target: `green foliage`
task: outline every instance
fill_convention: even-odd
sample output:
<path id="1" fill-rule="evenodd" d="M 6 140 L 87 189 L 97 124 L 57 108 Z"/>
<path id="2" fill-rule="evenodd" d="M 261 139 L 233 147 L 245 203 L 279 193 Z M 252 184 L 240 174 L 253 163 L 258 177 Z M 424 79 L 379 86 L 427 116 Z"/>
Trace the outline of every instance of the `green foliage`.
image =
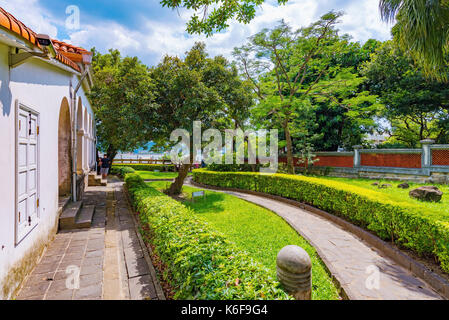
<path id="1" fill-rule="evenodd" d="M 401 143 L 411 148 L 418 147 L 421 140 L 430 138 L 441 144 L 448 143 L 449 123 L 449 89 L 446 84 L 427 79 L 421 68 L 403 51 L 394 43 L 394 42 L 388 41 L 381 46 L 362 70 L 367 79 L 367 85 L 370 91 L 378 95 L 385 106 L 382 110 L 380 116 L 388 120 L 390 125 L 385 130 L 392 136 L 388 143 Z"/>
<path id="2" fill-rule="evenodd" d="M 336 150 L 340 146 L 344 136 L 348 137 L 346 145 L 359 143 L 353 137 L 361 139 L 363 132 L 372 130 L 375 125 L 373 118 L 379 106 L 375 97 L 361 87 L 365 79 L 358 74 L 358 67 L 361 61 L 365 61 L 378 42 L 372 41 L 362 48 L 349 42 L 349 35 L 339 36 L 337 26 L 342 12 L 329 12 L 308 27 L 293 31 L 288 24 L 283 21 L 273 29 L 265 29 L 251 37 L 247 44 L 239 48 L 235 48 L 233 54 L 237 61 L 241 72 L 253 85 L 253 89 L 258 98 L 258 104 L 253 110 L 253 122 L 256 127 L 275 128 L 282 128 L 280 147 L 286 147 L 289 171 L 293 173 L 292 153 L 311 154 L 315 140 L 325 150 Z M 335 136 L 338 141 L 321 143 L 324 139 L 331 140 Z"/>
<path id="3" fill-rule="evenodd" d="M 144 183 L 142 179 L 136 174 L 128 174 L 125 179 L 127 187 L 133 203 L 140 216 L 141 221 L 149 226 L 151 234 L 151 240 L 157 254 L 168 268 L 170 275 L 169 280 L 176 292 L 175 299 L 231 300 L 284 299 L 290 299 L 288 295 L 280 288 L 280 284 L 271 277 L 269 271 L 259 263 L 250 258 L 248 254 L 239 250 L 221 234 L 214 231 L 211 227 L 183 205 Z"/>
<path id="4" fill-rule="evenodd" d="M 445 0 L 380 0 L 380 10 L 385 21 L 398 21 L 392 30 L 396 40 L 404 50 L 412 54 L 414 58 L 423 67 L 425 74 L 440 80 L 447 80 L 447 58 L 449 39 L 449 1 Z"/>
<path id="5" fill-rule="evenodd" d="M 272 175 L 253 173 L 232 173 L 212 172 L 202 169 L 193 171 L 194 180 L 204 184 L 216 186 L 237 188 L 247 190 L 253 190 L 292 199 L 309 204 L 341 217 L 361 227 L 373 232 L 383 239 L 393 241 L 420 254 L 434 255 L 444 271 L 449 272 L 449 219 L 436 219 L 420 206 L 410 203 L 398 202 L 377 192 L 369 190 L 337 181 L 333 181 L 319 178 L 278 174 Z"/>
<path id="6" fill-rule="evenodd" d="M 222 233 L 231 241 L 243 250 L 247 251 L 252 258 L 261 263 L 269 270 L 272 277 L 276 279 L 276 257 L 280 250 L 287 245 L 298 245 L 308 252 L 312 262 L 312 300 L 335 300 L 339 299 L 338 291 L 319 256 L 314 248 L 292 228 L 289 224 L 276 214 L 269 210 L 229 194 L 205 190 L 205 199 L 184 202 L 187 207 L 193 210 L 196 215 L 210 224 L 213 228 Z M 188 196 L 189 201 L 191 193 L 202 189 L 185 186 L 183 190 Z"/>
<path id="7" fill-rule="evenodd" d="M 145 171 L 136 171 L 137 174 L 145 180 L 158 180 L 162 179 L 169 180 L 173 180 L 178 174 L 175 172 L 163 172 Z"/>
<path id="8" fill-rule="evenodd" d="M 247 164 L 212 164 L 208 166 L 208 169 L 212 171 L 227 172 L 255 172 L 260 170 L 261 165 L 259 164 L 253 164 L 255 165 Z"/>
<path id="9" fill-rule="evenodd" d="M 127 174 L 131 173 L 135 173 L 135 171 L 133 168 L 125 166 L 113 166 L 111 169 L 111 174 L 118 175 L 123 177 Z"/>
<path id="10" fill-rule="evenodd" d="M 204 128 L 228 129 L 231 122 L 233 126 L 243 125 L 249 115 L 249 109 L 252 105 L 253 99 L 251 91 L 247 89 L 248 85 L 240 79 L 236 68 L 229 63 L 224 57 L 220 56 L 209 58 L 204 43 L 196 43 L 183 59 L 176 57 L 165 56 L 161 63 L 151 70 L 151 76 L 155 84 L 154 96 L 157 107 L 154 119 L 156 128 L 152 140 L 160 146 L 169 147 L 176 144 L 168 140 L 174 130 L 183 129 L 190 133 L 191 140 L 190 147 L 190 163 L 193 163 L 193 123 L 200 120 Z M 179 194 L 186 174 L 191 164 L 185 164 L 179 170 L 180 174 L 169 189 L 169 194 Z"/>
<path id="11" fill-rule="evenodd" d="M 264 0 L 241 0 L 225 1 L 225 2 L 217 0 L 161 0 L 161 4 L 165 7 L 176 9 L 184 8 L 195 11 L 187 24 L 187 31 L 191 34 L 205 34 L 209 36 L 216 32 L 222 31 L 229 27 L 229 21 L 234 19 L 241 23 L 247 24 L 255 17 L 256 9 L 259 6 L 263 4 Z M 287 2 L 287 0 L 277 0 L 279 4 L 283 4 Z"/>
<path id="12" fill-rule="evenodd" d="M 136 58 L 127 57 L 123 58 L 118 50 L 110 50 L 108 54 L 101 54 L 93 48 L 93 60 L 92 64 L 94 85 L 89 96 L 95 111 L 97 123 L 97 133 L 99 149 L 108 153 L 109 157 L 113 159 L 118 151 L 126 152 L 131 151 L 143 146 L 149 141 L 148 137 L 154 125 L 152 113 L 155 107 L 152 94 L 154 87 L 150 77 L 149 69 Z"/>

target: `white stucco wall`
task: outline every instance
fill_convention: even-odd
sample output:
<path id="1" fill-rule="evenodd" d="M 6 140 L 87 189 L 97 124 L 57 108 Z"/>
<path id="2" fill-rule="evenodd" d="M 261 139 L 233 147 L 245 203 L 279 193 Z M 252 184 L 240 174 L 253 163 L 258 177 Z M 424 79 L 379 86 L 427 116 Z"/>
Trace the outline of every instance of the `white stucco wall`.
<path id="1" fill-rule="evenodd" d="M 32 59 L 10 71 L 8 65 L 8 48 L 0 43 L 0 179 L 0 299 L 9 297 L 2 297 L 2 285 L 5 281 L 11 268 L 15 267 L 22 262 L 23 258 L 49 237 L 57 222 L 58 196 L 58 127 L 60 107 L 64 97 L 70 102 L 70 79 L 75 87 L 78 80 L 77 76 L 37 59 Z M 40 192 L 39 222 L 36 228 L 17 245 L 15 241 L 15 106 L 16 100 L 39 113 L 40 131 L 40 151 L 39 155 L 40 171 L 40 177 L 38 181 Z M 81 87 L 79 93 L 84 107 L 93 119 L 93 112 Z"/>

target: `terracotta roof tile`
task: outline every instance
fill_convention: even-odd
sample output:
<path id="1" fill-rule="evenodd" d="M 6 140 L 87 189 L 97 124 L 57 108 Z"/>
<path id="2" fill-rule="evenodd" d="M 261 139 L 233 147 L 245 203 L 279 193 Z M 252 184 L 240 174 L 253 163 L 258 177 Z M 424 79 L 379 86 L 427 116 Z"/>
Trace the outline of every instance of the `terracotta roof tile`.
<path id="1" fill-rule="evenodd" d="M 79 72 L 81 72 L 81 68 L 71 59 L 78 61 L 79 62 L 83 61 L 82 54 L 90 54 L 90 52 L 82 48 L 78 47 L 56 40 L 52 39 L 52 42 L 57 53 L 56 58 L 59 61 Z M 0 27 L 3 27 L 17 34 L 38 48 L 42 49 L 38 42 L 36 37 L 36 33 L 26 26 L 12 15 L 0 7 Z M 70 53 L 70 59 L 68 56 Z"/>
<path id="2" fill-rule="evenodd" d="M 26 40 L 39 47 L 39 43 L 37 42 L 36 35 L 32 30 L 27 27 L 12 15 L 0 7 L 0 25 L 5 28 L 10 30 L 16 33 L 22 37 Z"/>

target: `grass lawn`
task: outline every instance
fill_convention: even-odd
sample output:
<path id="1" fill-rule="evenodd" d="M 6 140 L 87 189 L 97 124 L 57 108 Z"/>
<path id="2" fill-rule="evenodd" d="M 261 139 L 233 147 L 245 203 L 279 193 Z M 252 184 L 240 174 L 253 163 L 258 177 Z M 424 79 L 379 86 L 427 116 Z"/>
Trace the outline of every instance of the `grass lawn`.
<path id="1" fill-rule="evenodd" d="M 163 172 L 143 171 L 137 171 L 135 172 L 145 180 L 162 179 L 173 179 L 177 177 L 179 173 L 175 172 Z M 188 174 L 191 175 L 191 173 Z"/>
<path id="2" fill-rule="evenodd" d="M 419 210 L 423 212 L 427 215 L 430 215 L 436 219 L 443 221 L 449 221 L 449 185 L 422 184 L 407 182 L 411 187 L 408 189 L 401 189 L 396 186 L 403 182 L 395 181 L 362 179 L 337 178 L 333 177 L 318 177 L 316 178 L 327 180 L 336 181 L 352 185 L 375 192 L 379 193 L 379 197 L 386 198 L 399 204 L 411 204 Z M 437 203 L 424 202 L 414 199 L 409 196 L 409 192 L 414 189 L 425 185 L 433 185 L 438 187 L 443 192 L 443 196 L 441 202 Z M 371 185 L 375 182 L 379 182 L 382 184 L 390 184 L 394 187 L 382 189 L 377 186 Z"/>
<path id="3" fill-rule="evenodd" d="M 217 192 L 206 191 L 206 199 L 195 199 L 196 203 L 191 203 L 191 193 L 200 189 L 184 186 L 183 190 L 188 199 L 184 204 L 191 209 L 200 217 L 212 225 L 214 229 L 226 235 L 228 239 L 247 252 L 271 271 L 271 275 L 276 279 L 276 257 L 279 251 L 286 245 L 297 245 L 305 249 L 309 254 L 312 260 L 313 268 L 312 281 L 313 285 L 312 300 L 334 300 L 339 299 L 338 292 L 318 255 L 313 247 L 304 239 L 281 218 L 272 212 L 231 195 Z M 150 185 L 160 190 L 165 188 L 165 182 L 149 182 Z"/>

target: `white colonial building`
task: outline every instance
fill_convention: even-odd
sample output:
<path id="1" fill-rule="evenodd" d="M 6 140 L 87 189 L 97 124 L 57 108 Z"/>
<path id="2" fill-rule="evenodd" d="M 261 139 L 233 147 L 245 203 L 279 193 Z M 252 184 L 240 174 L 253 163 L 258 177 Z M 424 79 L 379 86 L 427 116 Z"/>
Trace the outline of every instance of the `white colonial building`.
<path id="1" fill-rule="evenodd" d="M 44 35 L 38 35 L 28 28 L 6 11 L 0 8 L 0 299 L 7 299 L 11 297 L 26 275 L 33 269 L 43 250 L 58 230 L 58 219 L 61 212 L 61 199 L 80 199 L 87 181 L 86 174 L 95 166 L 96 152 L 95 123 L 94 114 L 86 95 L 92 84 L 90 65 L 92 54 L 84 49 L 51 39 Z"/>

